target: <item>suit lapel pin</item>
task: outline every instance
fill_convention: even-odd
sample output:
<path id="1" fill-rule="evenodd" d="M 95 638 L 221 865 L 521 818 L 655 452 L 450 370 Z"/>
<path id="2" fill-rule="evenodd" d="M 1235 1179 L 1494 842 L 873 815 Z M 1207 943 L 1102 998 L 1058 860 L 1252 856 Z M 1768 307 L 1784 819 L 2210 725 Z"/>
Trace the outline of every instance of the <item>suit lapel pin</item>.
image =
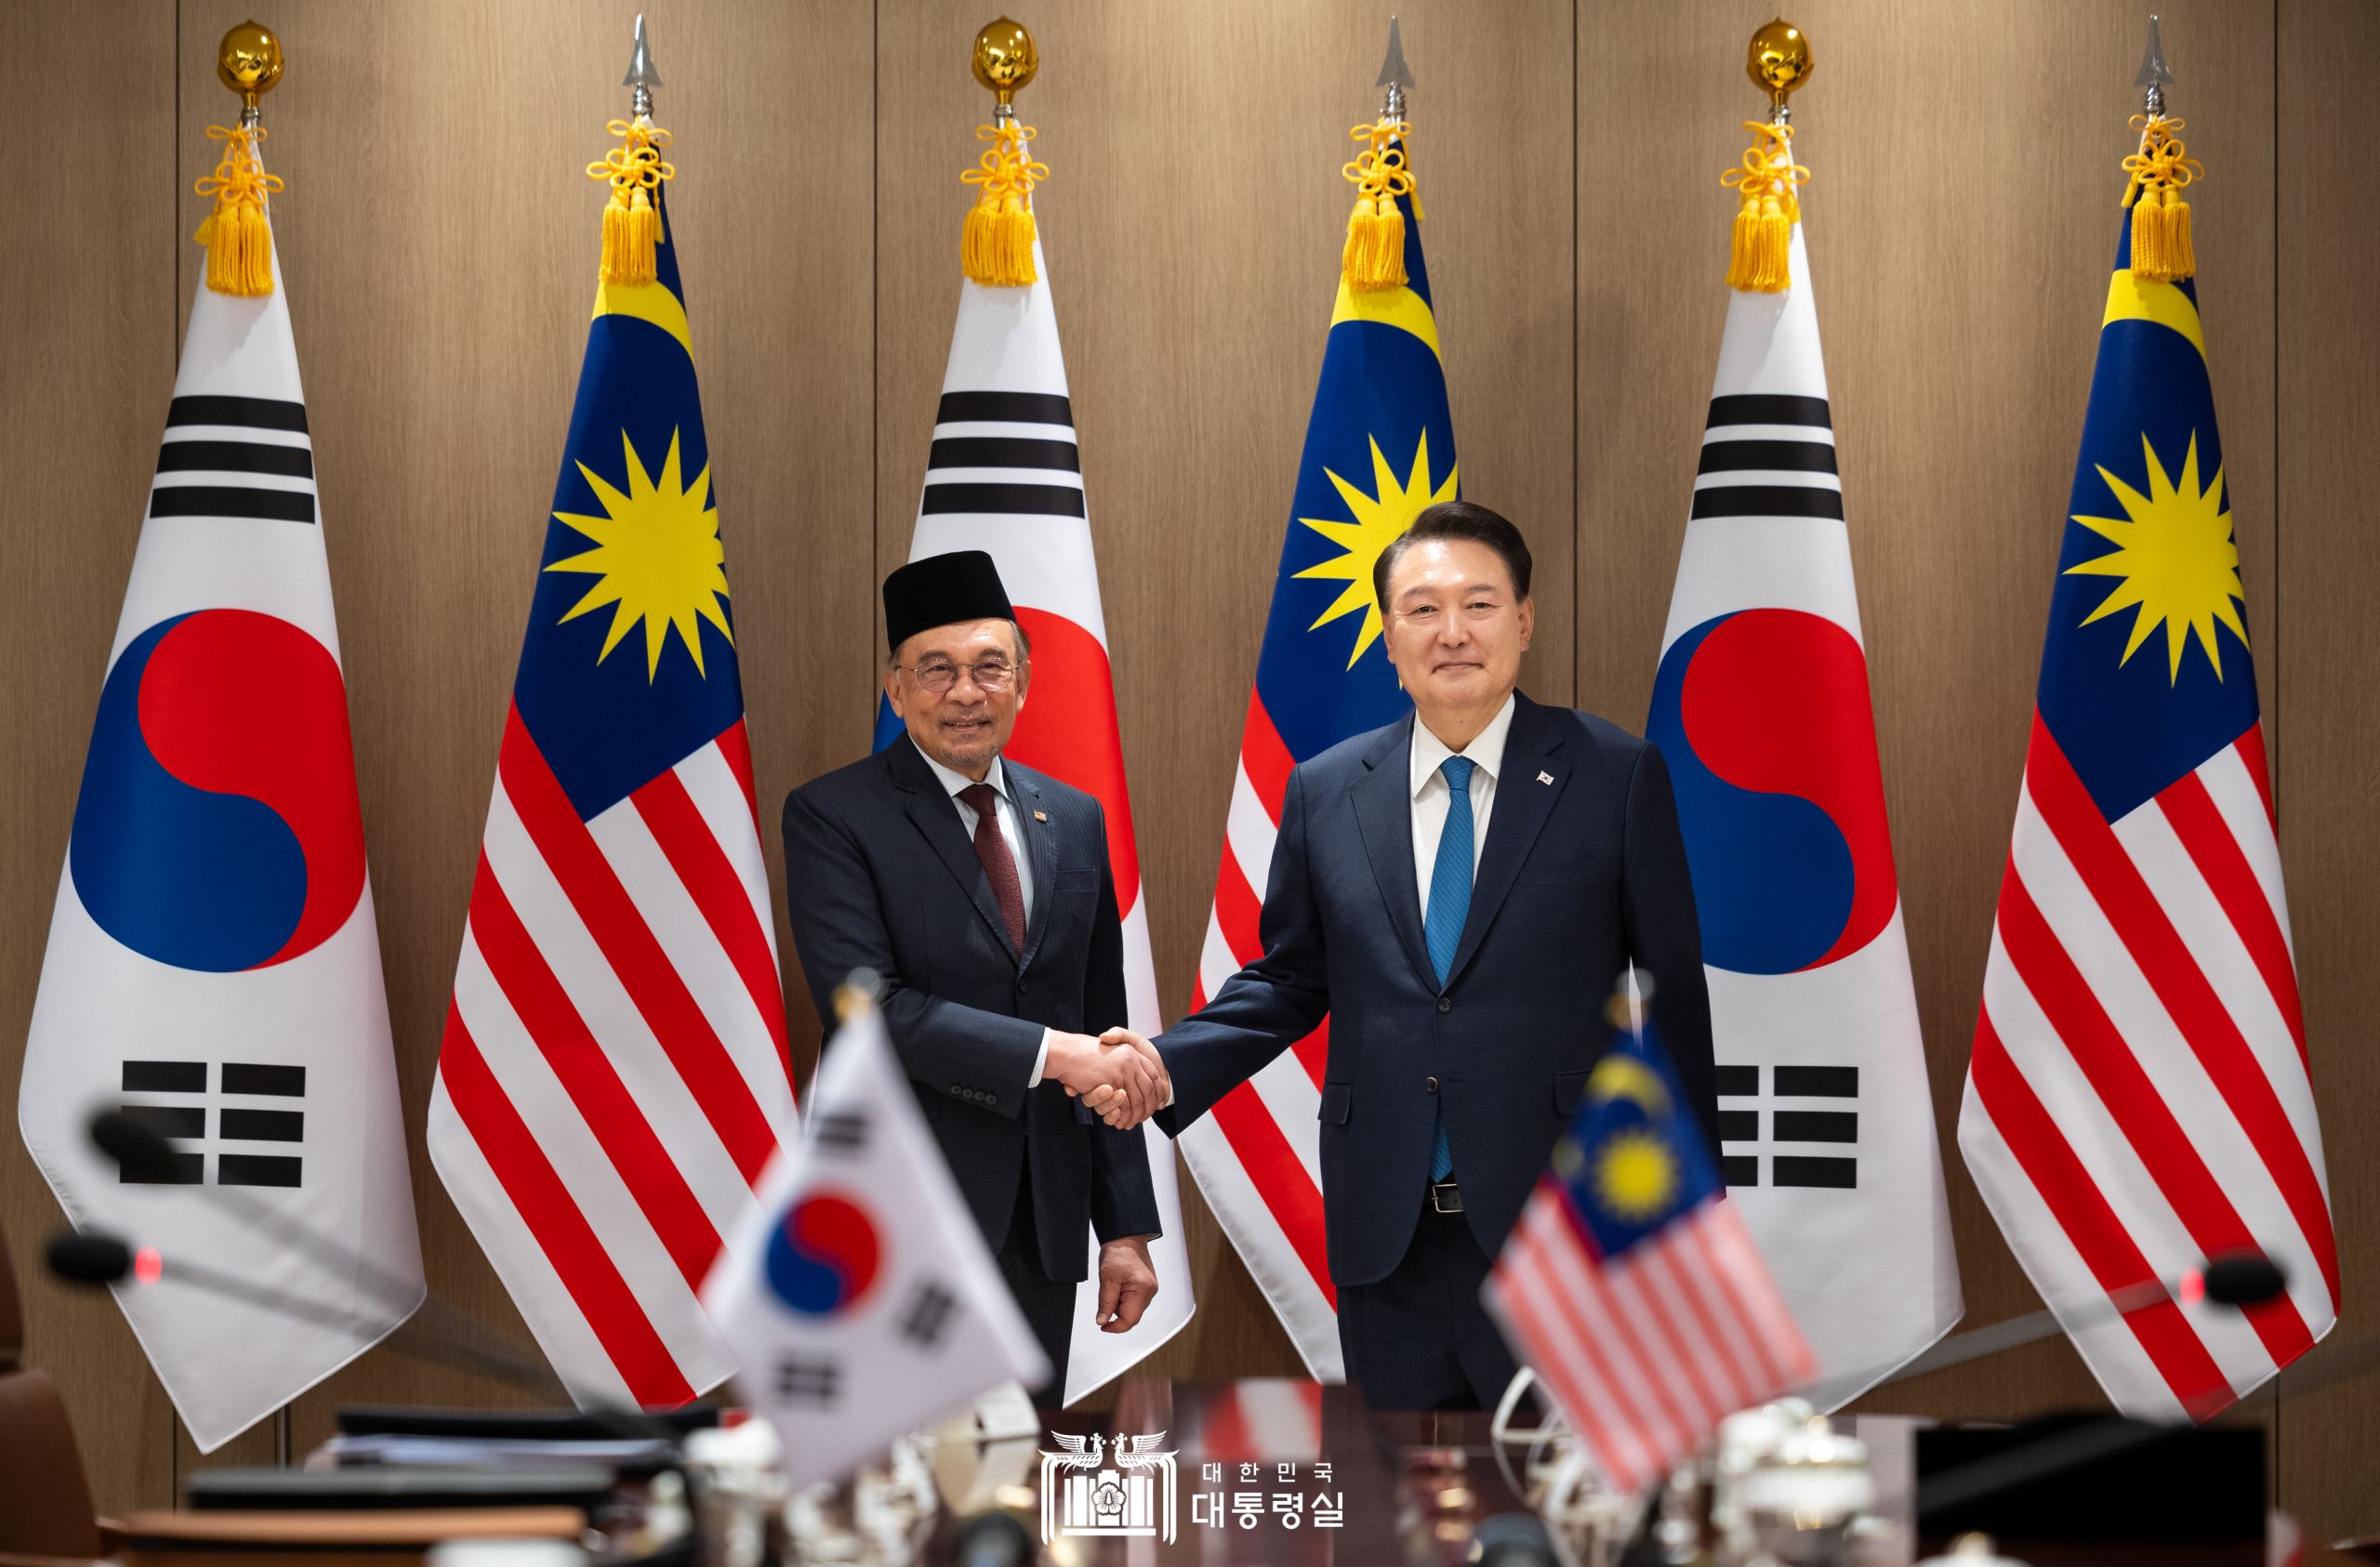
<path id="1" fill-rule="evenodd" d="M 1551 785 L 1555 782 L 1551 772 L 1540 770 L 1537 776 L 1537 780 L 1540 784 Z"/>
<path id="2" fill-rule="evenodd" d="M 1047 823 L 1048 817 L 1046 812 L 1037 809 L 1032 814 L 1035 820 L 1039 823 Z"/>

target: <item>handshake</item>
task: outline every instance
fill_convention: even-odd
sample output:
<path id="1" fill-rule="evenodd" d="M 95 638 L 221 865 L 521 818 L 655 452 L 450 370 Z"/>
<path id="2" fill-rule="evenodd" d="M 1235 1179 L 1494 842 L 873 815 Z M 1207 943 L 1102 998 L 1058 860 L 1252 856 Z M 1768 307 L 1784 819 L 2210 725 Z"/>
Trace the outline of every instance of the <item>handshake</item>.
<path id="1" fill-rule="evenodd" d="M 1118 1026 L 1098 1035 L 1055 1033 L 1043 1065 L 1044 1076 L 1061 1082 L 1069 1097 L 1078 1098 L 1111 1126 L 1128 1130 L 1171 1102 L 1170 1077 L 1157 1049 L 1144 1036 Z"/>

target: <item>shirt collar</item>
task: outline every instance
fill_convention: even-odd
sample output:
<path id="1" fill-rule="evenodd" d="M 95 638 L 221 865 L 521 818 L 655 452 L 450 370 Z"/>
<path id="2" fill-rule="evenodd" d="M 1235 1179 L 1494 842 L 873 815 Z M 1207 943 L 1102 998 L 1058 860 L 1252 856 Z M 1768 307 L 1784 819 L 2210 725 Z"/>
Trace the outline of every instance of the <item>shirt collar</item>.
<path id="1" fill-rule="evenodd" d="M 1460 753 L 1487 772 L 1492 782 L 1500 773 L 1511 725 L 1516 709 L 1516 698 L 1511 694 L 1478 735 Z M 1417 797 L 1446 759 L 1458 754 L 1449 748 L 1415 715 L 1409 761 L 1409 786 L 1411 795 Z"/>
<path id="2" fill-rule="evenodd" d="M 976 782 L 961 773 L 945 766 L 919 749 L 919 753 L 947 795 L 954 798 Z M 1008 788 L 1001 759 L 996 755 L 984 781 L 990 785 L 997 795 L 1013 803 Z"/>

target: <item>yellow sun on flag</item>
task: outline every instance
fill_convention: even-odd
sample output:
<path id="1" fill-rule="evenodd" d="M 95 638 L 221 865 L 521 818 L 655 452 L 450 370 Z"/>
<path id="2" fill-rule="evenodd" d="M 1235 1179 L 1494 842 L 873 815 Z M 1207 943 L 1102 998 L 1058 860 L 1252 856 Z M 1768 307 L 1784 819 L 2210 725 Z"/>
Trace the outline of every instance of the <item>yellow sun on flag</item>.
<path id="1" fill-rule="evenodd" d="M 697 616 L 708 621 L 733 644 L 733 633 L 721 605 L 729 594 L 716 510 L 709 505 L 707 467 L 688 485 L 681 484 L 679 434 L 675 430 L 659 475 L 649 474 L 625 430 L 622 435 L 629 488 L 625 494 L 582 463 L 577 467 L 608 515 L 599 518 L 556 511 L 555 518 L 593 541 L 595 547 L 547 565 L 546 571 L 588 573 L 599 579 L 562 618 L 563 623 L 609 604 L 615 612 L 600 653 L 599 664 L 641 623 L 651 682 L 655 677 L 668 632 L 674 627 L 700 674 L 705 672 Z"/>
<path id="2" fill-rule="evenodd" d="M 1382 633 L 1382 618 L 1372 590 L 1372 569 L 1383 548 L 1404 533 L 1425 507 L 1455 498 L 1458 476 L 1452 468 L 1435 490 L 1431 490 L 1426 428 L 1418 442 L 1409 478 L 1400 484 L 1375 438 L 1370 442 L 1374 493 L 1368 495 L 1328 467 L 1324 470 L 1348 508 L 1354 521 L 1298 518 L 1341 549 L 1342 554 L 1296 573 L 1298 578 L 1340 581 L 1347 585 L 1308 630 L 1360 611 L 1363 618 L 1348 664 L 1349 669 Z"/>
<path id="3" fill-rule="evenodd" d="M 2072 520 L 2117 545 L 2115 549 L 2069 569 L 2066 574 L 2114 577 L 2121 580 L 2083 622 L 2084 625 L 2130 607 L 2138 607 L 2120 664 L 2127 662 L 2162 624 L 2165 631 L 2170 683 L 2176 683 L 2186 647 L 2193 634 L 2219 681 L 2223 675 L 2215 626 L 2223 624 L 2245 645 L 2248 634 L 2233 601 L 2245 599 L 2238 549 L 2223 495 L 2223 474 L 2219 468 L 2202 492 L 2194 434 L 2178 477 L 2168 476 L 2152 444 L 2143 436 L 2150 491 L 2145 497 L 2101 466 L 2097 470 L 2126 513 L 2125 520 L 2076 515 Z"/>
<path id="4" fill-rule="evenodd" d="M 1673 1199 L 1680 1180 L 1676 1156 L 1662 1139 L 1645 1130 L 1627 1130 L 1611 1136 L 1598 1155 L 1594 1176 L 1597 1197 L 1607 1211 L 1625 1221 L 1642 1223 L 1660 1214 Z"/>

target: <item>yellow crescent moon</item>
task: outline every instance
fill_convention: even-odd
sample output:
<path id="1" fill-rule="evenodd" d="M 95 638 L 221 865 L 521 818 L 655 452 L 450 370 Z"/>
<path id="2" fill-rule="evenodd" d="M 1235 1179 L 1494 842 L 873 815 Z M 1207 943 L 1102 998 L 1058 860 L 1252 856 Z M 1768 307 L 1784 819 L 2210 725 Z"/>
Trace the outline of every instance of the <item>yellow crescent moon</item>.
<path id="1" fill-rule="evenodd" d="M 1650 1117 L 1667 1116 L 1671 1109 L 1671 1099 L 1659 1074 L 1637 1058 L 1616 1051 L 1606 1055 L 1593 1069 L 1588 1083 L 1588 1096 L 1598 1100 L 1627 1099 L 1639 1104 Z"/>

